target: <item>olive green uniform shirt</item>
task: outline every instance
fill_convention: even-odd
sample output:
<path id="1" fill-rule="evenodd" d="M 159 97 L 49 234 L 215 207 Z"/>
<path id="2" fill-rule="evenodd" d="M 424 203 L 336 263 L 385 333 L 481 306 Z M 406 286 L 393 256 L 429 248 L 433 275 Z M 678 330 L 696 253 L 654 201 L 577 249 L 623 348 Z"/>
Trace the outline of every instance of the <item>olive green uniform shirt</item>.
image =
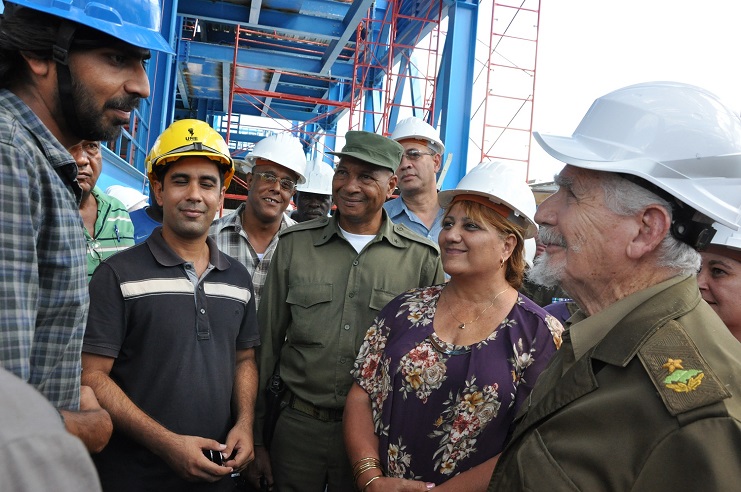
<path id="1" fill-rule="evenodd" d="M 337 216 L 317 219 L 295 225 L 282 232 L 270 266 L 258 312 L 261 340 L 259 355 L 260 386 L 256 408 L 255 443 L 261 445 L 264 416 L 264 396 L 267 382 L 280 358 L 280 374 L 288 389 L 298 397 L 319 407 L 342 410 L 352 382 L 351 372 L 356 355 L 368 329 L 381 309 L 396 296 L 412 288 L 428 286 L 442 282 L 444 275 L 437 246 L 401 225 L 392 223 L 383 211 L 383 222 L 377 235 L 358 253 L 342 235 L 337 223 Z"/>
<path id="2" fill-rule="evenodd" d="M 494 472 L 488 491 L 718 491 L 735 490 L 741 482 L 741 346 L 709 306 L 701 299 L 695 276 L 674 278 L 625 298 L 593 316 L 585 318 L 577 313 L 570 320 L 583 319 L 571 326 L 562 347 L 538 380 L 528 402 L 517 417 L 514 432 Z"/>

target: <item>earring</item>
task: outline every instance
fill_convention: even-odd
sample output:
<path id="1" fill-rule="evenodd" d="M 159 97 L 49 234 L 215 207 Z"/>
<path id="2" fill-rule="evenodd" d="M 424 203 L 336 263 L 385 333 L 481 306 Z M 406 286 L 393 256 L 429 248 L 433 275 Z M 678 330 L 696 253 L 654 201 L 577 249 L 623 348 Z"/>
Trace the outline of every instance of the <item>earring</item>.
<path id="1" fill-rule="evenodd" d="M 500 258 L 500 268 L 502 268 L 504 264 L 504 259 L 502 258 Z"/>

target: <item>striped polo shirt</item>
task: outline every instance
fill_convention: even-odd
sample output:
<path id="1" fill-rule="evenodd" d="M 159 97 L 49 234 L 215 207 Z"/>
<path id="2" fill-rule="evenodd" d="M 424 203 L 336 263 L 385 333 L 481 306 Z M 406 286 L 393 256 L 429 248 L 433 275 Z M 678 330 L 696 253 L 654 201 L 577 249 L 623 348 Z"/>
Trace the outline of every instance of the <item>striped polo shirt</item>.
<path id="1" fill-rule="evenodd" d="M 87 275 L 89 281 L 94 271 L 102 261 L 114 254 L 134 245 L 134 228 L 128 212 L 123 203 L 117 199 L 106 194 L 96 186 L 91 193 L 97 203 L 97 216 L 94 227 L 94 235 L 91 237 L 87 230 L 84 229 L 87 246 Z"/>

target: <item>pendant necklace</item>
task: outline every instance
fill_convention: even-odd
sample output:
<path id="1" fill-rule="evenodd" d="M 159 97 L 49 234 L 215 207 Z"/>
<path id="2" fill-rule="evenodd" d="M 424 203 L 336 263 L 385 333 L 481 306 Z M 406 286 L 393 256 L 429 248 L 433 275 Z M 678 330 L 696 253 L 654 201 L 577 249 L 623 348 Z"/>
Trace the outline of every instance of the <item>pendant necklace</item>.
<path id="1" fill-rule="evenodd" d="M 509 286 L 508 286 L 494 297 L 489 305 L 472 321 L 468 322 L 464 322 L 457 318 L 453 312 L 450 306 L 450 301 L 446 302 L 446 306 L 449 312 L 458 323 L 460 323 L 458 326 L 459 329 L 464 330 L 467 324 L 472 324 L 478 321 L 483 314 L 494 304 L 498 297 L 509 289 Z"/>

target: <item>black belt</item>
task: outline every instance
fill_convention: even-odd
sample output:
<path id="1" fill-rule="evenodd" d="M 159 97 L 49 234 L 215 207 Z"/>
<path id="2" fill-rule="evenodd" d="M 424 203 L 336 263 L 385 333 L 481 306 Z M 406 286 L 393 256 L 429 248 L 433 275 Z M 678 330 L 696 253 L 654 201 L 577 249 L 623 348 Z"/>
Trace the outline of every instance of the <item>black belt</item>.
<path id="1" fill-rule="evenodd" d="M 318 407 L 307 401 L 300 398 L 291 392 L 287 390 L 287 399 L 285 400 L 290 408 L 310 416 L 318 420 L 326 422 L 333 422 L 342 421 L 344 409 L 335 409 Z"/>

